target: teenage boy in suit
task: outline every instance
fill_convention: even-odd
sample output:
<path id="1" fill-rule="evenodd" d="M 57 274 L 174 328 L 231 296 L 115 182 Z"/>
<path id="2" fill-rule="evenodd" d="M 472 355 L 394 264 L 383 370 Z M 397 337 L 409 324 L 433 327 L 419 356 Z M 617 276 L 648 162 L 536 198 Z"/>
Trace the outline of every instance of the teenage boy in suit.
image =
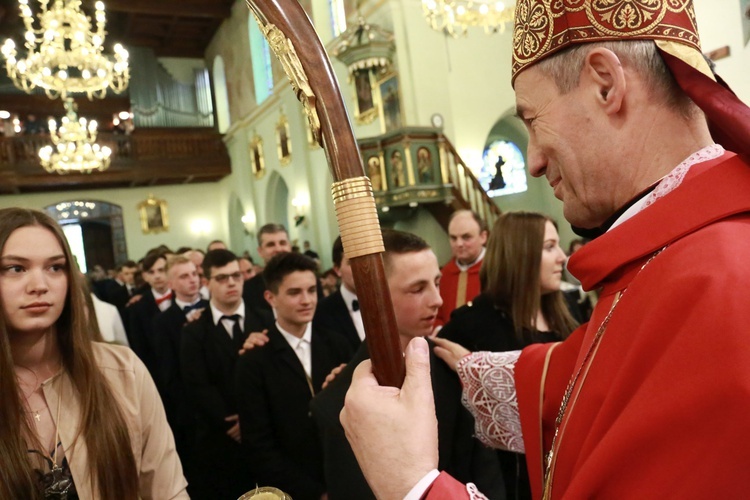
<path id="1" fill-rule="evenodd" d="M 312 324 L 317 302 L 316 263 L 308 257 L 298 253 L 285 253 L 276 256 L 268 262 L 263 274 L 267 287 L 265 298 L 276 313 L 276 322 L 267 332 L 268 341 L 262 346 L 257 346 L 242 355 L 237 365 L 236 380 L 237 399 L 243 445 L 250 470 L 260 484 L 277 486 L 297 500 L 319 500 L 326 492 L 323 476 L 322 458 L 319 439 L 309 412 L 309 403 L 315 393 L 319 392 L 327 374 L 334 368 L 350 359 L 351 351 L 346 340 L 335 333 L 322 330 Z"/>
<path id="2" fill-rule="evenodd" d="M 342 242 L 339 236 L 333 244 L 332 257 L 335 272 L 341 279 L 341 286 L 339 290 L 321 300 L 316 311 L 314 322 L 317 326 L 339 333 L 349 341 L 353 352 L 358 349 L 365 336 L 365 332 L 350 263 L 348 258 L 344 255 Z"/>
<path id="3" fill-rule="evenodd" d="M 218 249 L 207 252 L 203 263 L 204 275 L 207 279 L 211 297 L 209 305 L 199 319 L 186 325 L 181 335 L 180 361 L 183 384 L 195 416 L 195 444 L 193 484 L 190 497 L 212 499 L 235 499 L 253 487 L 255 483 L 243 463 L 244 459 L 240 444 L 241 434 L 234 389 L 234 372 L 239 352 L 249 331 L 261 331 L 265 326 L 262 320 L 242 299 L 243 280 L 236 255 L 228 250 Z"/>
<path id="4" fill-rule="evenodd" d="M 166 273 L 166 257 L 163 253 L 153 252 L 145 257 L 142 262 L 143 271 L 142 275 L 149 286 L 141 295 L 140 299 L 126 308 L 129 327 L 127 331 L 130 346 L 146 366 L 154 379 L 158 379 L 158 365 L 156 341 L 152 328 L 153 319 L 160 313 L 168 309 L 173 301 L 173 293 L 169 286 Z"/>
<path id="5" fill-rule="evenodd" d="M 202 299 L 200 293 L 201 281 L 195 264 L 182 254 L 168 257 L 166 271 L 168 284 L 174 295 L 171 306 L 154 318 L 152 328 L 156 343 L 156 353 L 158 361 L 158 369 L 155 381 L 163 402 L 168 421 L 175 437 L 176 448 L 182 462 L 187 479 L 191 482 L 189 466 L 193 464 L 189 457 L 194 439 L 193 415 L 189 411 L 186 400 L 184 385 L 180 371 L 180 344 L 183 327 L 190 321 L 195 320 L 208 305 L 208 301 Z"/>
<path id="6" fill-rule="evenodd" d="M 385 251 L 383 260 L 403 350 L 413 337 L 427 337 L 432 333 L 442 299 L 439 292 L 441 273 L 435 254 L 423 239 L 413 234 L 391 230 L 383 230 Z M 438 450 L 441 470 L 450 470 L 453 475 L 477 484 L 491 500 L 505 497 L 504 485 L 496 453 L 483 445 L 474 438 L 474 421 L 471 415 L 461 404 L 461 386 L 457 375 L 432 353 L 430 357 L 432 383 L 438 426 L 439 443 Z M 356 366 L 369 357 L 366 343 L 362 343 L 352 360 L 311 403 L 312 413 L 320 430 L 323 444 L 325 473 L 329 500 L 368 499 L 375 498 L 362 473 L 338 419 Z"/>

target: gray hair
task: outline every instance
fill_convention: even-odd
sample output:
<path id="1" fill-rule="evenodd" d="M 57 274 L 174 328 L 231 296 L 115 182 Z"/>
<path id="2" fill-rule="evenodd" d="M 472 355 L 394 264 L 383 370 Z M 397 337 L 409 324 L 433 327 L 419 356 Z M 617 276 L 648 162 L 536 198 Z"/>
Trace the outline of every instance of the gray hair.
<path id="1" fill-rule="evenodd" d="M 542 60 L 536 65 L 544 74 L 552 79 L 562 94 L 566 94 L 577 87 L 586 57 L 593 48 L 605 48 L 615 53 L 625 67 L 632 69 L 643 78 L 653 97 L 657 100 L 665 103 L 668 108 L 680 113 L 686 119 L 694 118 L 700 110 L 678 85 L 674 77 L 657 50 L 656 45 L 653 40 L 630 40 L 626 41 L 608 41 L 578 44 Z"/>

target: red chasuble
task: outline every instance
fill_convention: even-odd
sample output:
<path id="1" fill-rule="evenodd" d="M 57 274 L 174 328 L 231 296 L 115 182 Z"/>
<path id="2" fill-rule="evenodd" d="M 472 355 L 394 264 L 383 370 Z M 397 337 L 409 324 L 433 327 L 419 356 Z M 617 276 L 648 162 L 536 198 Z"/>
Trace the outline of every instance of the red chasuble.
<path id="1" fill-rule="evenodd" d="M 441 270 L 442 275 L 440 285 L 440 293 L 444 303 L 439 308 L 435 326 L 441 326 L 446 324 L 450 319 L 451 312 L 456 309 L 457 299 L 459 292 L 463 293 L 463 304 L 470 302 L 480 293 L 480 285 L 479 272 L 482 264 L 482 260 L 468 268 L 464 284 L 461 286 L 461 271 L 457 265 L 454 257 Z"/>
<path id="2" fill-rule="evenodd" d="M 746 498 L 750 457 L 750 291 L 750 167 L 729 152 L 723 157 L 693 166 L 680 186 L 645 210 L 584 247 L 571 258 L 570 267 L 586 289 L 604 288 L 590 323 L 581 326 L 562 344 L 535 344 L 525 349 L 515 367 L 515 381 L 533 497 L 542 498 L 544 453 L 550 449 L 558 412 L 568 382 L 580 371 L 557 440 L 551 498 Z M 424 496 L 428 500 L 471 498 L 470 490 L 443 473 Z M 595 350 L 588 354 L 593 340 L 619 295 L 619 300 Z"/>
<path id="3" fill-rule="evenodd" d="M 678 189 L 583 248 L 571 258 L 570 267 L 586 289 L 604 288 L 591 320 L 546 356 L 550 345 L 534 345 L 524 350 L 517 364 L 515 375 L 525 445 L 534 498 L 542 497 L 543 453 L 549 450 L 566 384 L 579 374 L 558 434 L 551 488 L 551 498 L 746 498 L 750 465 L 750 284 L 750 167 L 730 152 L 721 158 L 694 166 Z M 619 300 L 594 350 L 590 349 L 617 296 Z"/>

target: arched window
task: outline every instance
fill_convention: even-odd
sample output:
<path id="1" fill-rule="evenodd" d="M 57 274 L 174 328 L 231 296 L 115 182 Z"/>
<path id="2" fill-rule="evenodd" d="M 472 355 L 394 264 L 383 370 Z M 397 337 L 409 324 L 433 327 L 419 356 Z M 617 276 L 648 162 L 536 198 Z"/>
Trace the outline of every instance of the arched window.
<path id="1" fill-rule="evenodd" d="M 257 104 L 261 104 L 272 94 L 274 83 L 271 62 L 270 48 L 257 23 L 253 16 L 248 23 L 249 36 L 254 85 Z"/>
<path id="2" fill-rule="evenodd" d="M 519 147 L 513 142 L 506 140 L 495 140 L 486 147 L 483 154 L 483 164 L 478 176 L 479 181 L 490 197 L 495 197 L 509 194 L 525 192 L 528 188 L 526 175 L 525 160 Z"/>
<path id="3" fill-rule="evenodd" d="M 344 0 L 328 0 L 332 32 L 335 38 L 345 31 L 347 27 L 346 18 L 346 13 Z"/>
<path id="4" fill-rule="evenodd" d="M 229 103 L 224 62 L 220 55 L 215 57 L 213 67 L 213 75 L 214 89 L 216 104 L 216 110 L 219 132 L 223 133 L 227 131 L 231 123 Z"/>

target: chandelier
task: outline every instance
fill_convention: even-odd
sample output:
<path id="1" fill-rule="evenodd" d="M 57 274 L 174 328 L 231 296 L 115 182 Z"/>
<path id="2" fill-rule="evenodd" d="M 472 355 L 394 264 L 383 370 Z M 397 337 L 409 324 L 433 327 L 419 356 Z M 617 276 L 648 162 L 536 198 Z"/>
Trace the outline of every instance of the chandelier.
<path id="1" fill-rule="evenodd" d="M 514 15 L 514 5 L 507 5 L 501 1 L 494 2 L 485 0 L 421 0 L 425 17 L 432 28 L 437 31 L 441 31 L 453 37 L 467 34 L 467 28 L 471 26 L 480 26 L 484 28 L 485 33 L 504 32 L 506 23 L 512 23 Z"/>
<path id="2" fill-rule="evenodd" d="M 95 3 L 95 14 L 96 26 L 81 10 L 81 0 L 51 0 L 39 0 L 40 10 L 38 17 L 40 27 L 35 30 L 33 13 L 28 0 L 18 0 L 26 31 L 25 36 L 26 57 L 18 58 L 15 44 L 12 39 L 7 39 L 1 50 L 6 60 L 6 67 L 8 74 L 18 88 L 29 93 L 37 87 L 42 88 L 50 98 L 64 97 L 70 93 L 84 93 L 89 97 L 103 98 L 108 88 L 119 94 L 128 86 L 129 78 L 128 53 L 119 43 L 114 45 L 114 59 L 102 54 L 106 34 L 104 5 L 100 0 Z"/>
<path id="3" fill-rule="evenodd" d="M 59 128 L 54 120 L 49 120 L 50 136 L 54 146 L 47 145 L 39 150 L 39 155 L 42 165 L 48 172 L 62 174 L 74 172 L 85 173 L 90 173 L 95 170 L 102 171 L 107 169 L 110 164 L 111 149 L 105 146 L 101 147 L 95 143 L 97 135 L 97 123 L 93 120 L 89 122 L 84 118 L 78 118 L 76 105 L 72 98 L 66 98 L 65 103 L 67 114 L 63 117 Z"/>

